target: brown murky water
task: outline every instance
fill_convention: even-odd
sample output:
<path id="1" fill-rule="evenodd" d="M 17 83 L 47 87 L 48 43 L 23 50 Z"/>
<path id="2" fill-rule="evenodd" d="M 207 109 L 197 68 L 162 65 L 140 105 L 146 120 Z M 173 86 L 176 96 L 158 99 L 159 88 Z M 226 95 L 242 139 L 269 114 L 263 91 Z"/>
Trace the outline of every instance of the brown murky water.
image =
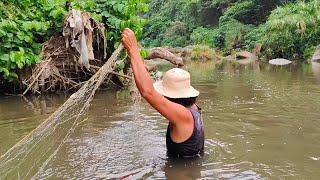
<path id="1" fill-rule="evenodd" d="M 193 84 L 201 93 L 198 103 L 203 109 L 206 136 L 205 153 L 203 158 L 191 161 L 171 160 L 166 157 L 165 136 L 167 121 L 163 118 L 144 101 L 141 105 L 140 116 L 139 120 L 134 120 L 134 111 L 132 101 L 125 92 L 98 92 L 91 106 L 89 118 L 80 124 L 55 157 L 34 177 L 37 179 L 174 179 L 318 179 L 320 175 L 320 84 L 309 66 L 297 67 L 247 66 L 235 67 L 228 65 L 214 69 L 213 64 L 193 64 L 190 69 L 193 79 Z M 22 138 L 36 127 L 68 98 L 57 95 L 49 97 L 0 97 L 0 154 L 4 153 Z"/>

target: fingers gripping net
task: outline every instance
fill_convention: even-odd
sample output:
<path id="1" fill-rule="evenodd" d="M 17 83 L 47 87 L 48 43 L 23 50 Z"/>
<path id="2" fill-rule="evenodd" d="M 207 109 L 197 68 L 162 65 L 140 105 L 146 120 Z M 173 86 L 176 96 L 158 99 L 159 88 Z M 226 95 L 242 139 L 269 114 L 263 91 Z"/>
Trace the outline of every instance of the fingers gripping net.
<path id="1" fill-rule="evenodd" d="M 0 157 L 0 179 L 29 179 L 36 175 L 36 173 L 46 166 L 46 165 L 58 151 L 65 141 L 72 133 L 77 125 L 85 116 L 95 92 L 108 75 L 113 69 L 113 67 L 123 47 L 120 45 L 108 60 L 92 78 L 85 83 L 84 86 L 75 93 L 56 111 L 33 131 L 13 147 L 5 154 Z"/>

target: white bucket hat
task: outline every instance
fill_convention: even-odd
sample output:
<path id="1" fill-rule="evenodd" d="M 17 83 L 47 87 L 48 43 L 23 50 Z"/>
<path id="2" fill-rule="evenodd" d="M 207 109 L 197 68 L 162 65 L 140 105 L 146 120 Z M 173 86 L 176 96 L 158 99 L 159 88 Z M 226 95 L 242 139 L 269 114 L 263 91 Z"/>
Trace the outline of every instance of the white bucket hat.
<path id="1" fill-rule="evenodd" d="M 154 87 L 157 92 L 164 96 L 171 98 L 185 98 L 196 97 L 201 93 L 195 89 L 191 86 L 190 74 L 186 71 L 179 68 L 173 68 L 165 73 L 161 81 L 159 81 L 153 84 Z"/>

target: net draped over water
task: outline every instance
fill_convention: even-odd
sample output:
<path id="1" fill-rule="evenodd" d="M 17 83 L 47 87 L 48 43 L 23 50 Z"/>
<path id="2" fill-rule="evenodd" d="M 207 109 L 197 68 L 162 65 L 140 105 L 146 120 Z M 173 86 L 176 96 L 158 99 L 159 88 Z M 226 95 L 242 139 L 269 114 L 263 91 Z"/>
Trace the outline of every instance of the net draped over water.
<path id="1" fill-rule="evenodd" d="M 0 157 L 0 179 L 30 179 L 36 175 L 41 169 L 45 167 L 52 158 L 57 153 L 64 142 L 72 133 L 77 125 L 86 118 L 87 110 L 93 97 L 95 92 L 113 69 L 114 64 L 123 48 L 121 44 L 108 60 L 91 79 L 85 83 L 82 88 L 75 93 L 56 111 L 33 131 L 14 146 L 6 153 Z"/>

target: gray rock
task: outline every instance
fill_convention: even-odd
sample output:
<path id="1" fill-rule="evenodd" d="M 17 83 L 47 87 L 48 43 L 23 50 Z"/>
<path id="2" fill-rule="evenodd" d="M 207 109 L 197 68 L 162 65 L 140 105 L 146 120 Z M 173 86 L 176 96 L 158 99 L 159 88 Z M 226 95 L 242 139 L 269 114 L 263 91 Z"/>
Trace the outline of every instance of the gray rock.
<path id="1" fill-rule="evenodd" d="M 292 61 L 286 59 L 280 58 L 276 58 L 278 59 L 273 59 L 269 61 L 269 64 L 276 65 L 281 65 L 279 66 L 286 65 L 287 65 L 292 63 Z"/>

